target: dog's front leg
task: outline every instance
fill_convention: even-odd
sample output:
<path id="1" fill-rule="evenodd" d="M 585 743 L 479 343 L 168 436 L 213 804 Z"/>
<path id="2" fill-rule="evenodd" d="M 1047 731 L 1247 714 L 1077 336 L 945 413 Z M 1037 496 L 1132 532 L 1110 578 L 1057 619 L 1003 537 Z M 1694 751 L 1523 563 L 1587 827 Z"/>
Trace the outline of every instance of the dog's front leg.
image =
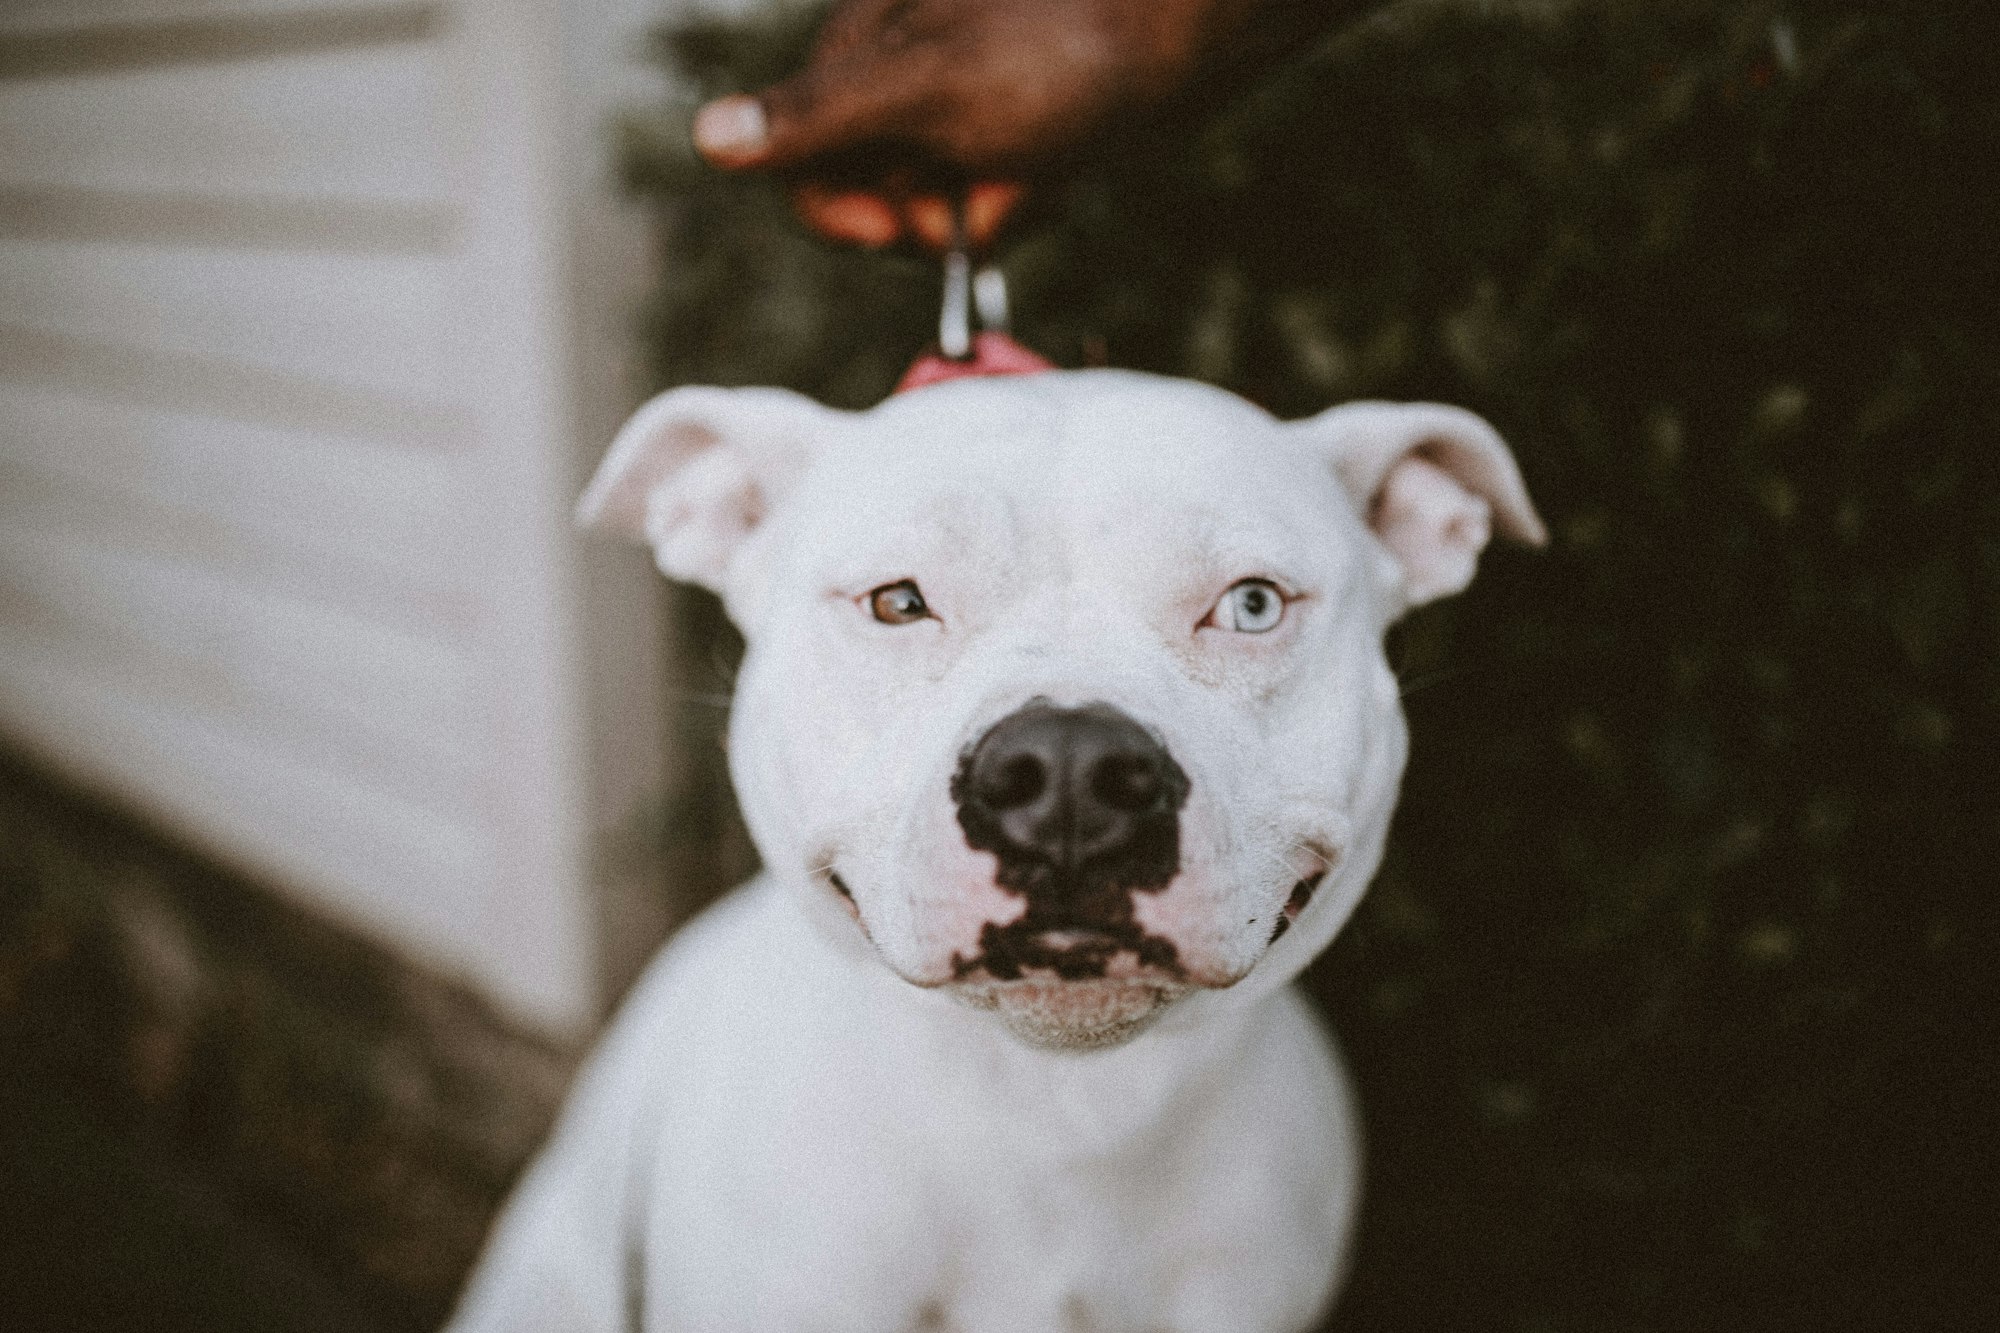
<path id="1" fill-rule="evenodd" d="M 446 1333 L 628 1333 L 641 1325 L 636 1310 L 644 1274 L 639 1250 L 649 1177 L 646 1167 L 657 1131 L 651 1112 L 664 1071 L 651 1050 L 652 1012 L 660 1007 L 660 976 L 642 983 L 622 1015 L 581 1071 L 549 1142 L 523 1178 L 497 1220 Z"/>
<path id="2" fill-rule="evenodd" d="M 636 1181 L 624 1165 L 623 1136 L 601 1120 L 581 1125 L 571 1116 L 551 1150 L 537 1161 L 500 1217 L 447 1333 L 625 1333 L 639 1326 L 636 1309 L 642 1272 L 637 1260 L 630 1202 Z"/>
<path id="3" fill-rule="evenodd" d="M 556 1159 L 543 1159 L 502 1216 L 447 1333 L 625 1333 L 638 1326 L 635 1309 L 637 1275 L 609 1217 L 590 1208 L 583 1175 L 558 1176 Z"/>
<path id="4" fill-rule="evenodd" d="M 1181 1141 L 1196 1165 L 1185 1202 L 1167 1220 L 1172 1288 L 1163 1329 L 1176 1333 L 1297 1333 L 1315 1326 L 1337 1282 L 1354 1220 L 1360 1183 L 1361 1145 L 1356 1111 L 1336 1054 L 1315 1015 L 1296 990 L 1289 988 L 1274 996 L 1211 1115 L 1186 1129 Z"/>

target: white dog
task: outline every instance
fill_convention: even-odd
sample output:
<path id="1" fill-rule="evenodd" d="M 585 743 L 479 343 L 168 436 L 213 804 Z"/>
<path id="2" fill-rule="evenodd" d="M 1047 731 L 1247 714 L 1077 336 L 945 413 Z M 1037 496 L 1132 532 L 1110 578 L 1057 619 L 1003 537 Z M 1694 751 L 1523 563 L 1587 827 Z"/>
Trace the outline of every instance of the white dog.
<path id="1" fill-rule="evenodd" d="M 1406 755 L 1406 730 L 1381 635 L 1406 608 L 1465 587 L 1492 526 L 1530 543 L 1545 537 L 1508 450 L 1485 421 L 1447 406 L 1355 403 L 1288 425 L 1222 390 L 1134 373 L 1092 370 L 944 383 L 850 414 L 777 390 L 684 389 L 655 398 L 624 428 L 582 504 L 585 517 L 651 541 L 664 572 L 718 590 L 749 644 L 737 688 L 729 751 L 740 803 L 768 869 L 686 928 L 653 963 L 582 1076 L 556 1133 L 503 1215 L 452 1327 L 476 1331 L 1277 1333 L 1311 1327 L 1334 1291 L 1357 1198 L 1359 1134 L 1335 1052 L 1292 980 L 1344 923 L 1378 863 Z"/>

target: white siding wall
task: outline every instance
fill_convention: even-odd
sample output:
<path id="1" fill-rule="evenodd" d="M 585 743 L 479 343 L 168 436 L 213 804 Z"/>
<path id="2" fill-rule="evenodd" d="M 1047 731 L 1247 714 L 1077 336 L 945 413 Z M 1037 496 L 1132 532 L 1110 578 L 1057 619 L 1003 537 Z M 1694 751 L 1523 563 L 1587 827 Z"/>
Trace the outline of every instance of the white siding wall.
<path id="1" fill-rule="evenodd" d="M 0 733 L 351 924 L 476 981 L 518 1016 L 559 1034 L 580 1031 L 599 1010 L 597 837 L 651 801 L 659 783 L 652 605 L 640 561 L 578 551 L 567 516 L 581 474 L 623 405 L 620 377 L 588 353 L 615 337 L 639 264 L 606 279 L 593 237 L 624 262 L 636 255 L 589 162 L 602 140 L 586 60 L 626 55 L 604 27 L 636 17 L 622 0 L 464 0 L 456 4 L 310 0 L 16 0 L 0 10 Z"/>

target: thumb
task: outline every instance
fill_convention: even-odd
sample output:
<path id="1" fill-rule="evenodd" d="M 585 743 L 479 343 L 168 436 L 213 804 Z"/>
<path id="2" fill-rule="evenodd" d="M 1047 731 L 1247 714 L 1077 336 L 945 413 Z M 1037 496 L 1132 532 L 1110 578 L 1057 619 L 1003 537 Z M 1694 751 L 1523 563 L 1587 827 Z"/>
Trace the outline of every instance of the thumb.
<path id="1" fill-rule="evenodd" d="M 782 168 L 824 155 L 860 146 L 895 133 L 931 96 L 931 60 L 847 61 L 812 67 L 754 96 L 740 94 L 717 99 L 702 108 L 693 124 L 695 148 L 716 166 Z"/>
<path id="2" fill-rule="evenodd" d="M 756 97 L 738 94 L 714 100 L 702 106 L 693 123 L 692 136 L 696 149 L 713 164 L 725 167 L 747 167 L 759 165 L 768 152 L 769 122 L 762 104 Z"/>

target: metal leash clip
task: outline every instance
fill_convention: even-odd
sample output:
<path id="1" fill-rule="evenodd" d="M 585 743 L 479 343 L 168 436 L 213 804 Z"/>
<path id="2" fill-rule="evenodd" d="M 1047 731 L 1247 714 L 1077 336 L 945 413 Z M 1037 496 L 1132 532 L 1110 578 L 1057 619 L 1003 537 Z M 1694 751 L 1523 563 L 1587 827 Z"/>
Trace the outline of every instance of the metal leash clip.
<path id="1" fill-rule="evenodd" d="M 937 349 L 920 355 L 900 379 L 894 392 L 907 392 L 951 379 L 1029 374 L 1055 369 L 1051 362 L 1016 342 L 1009 334 L 1009 300 L 1004 275 L 997 266 L 986 264 L 974 270 L 961 214 L 954 209 L 952 245 L 944 260 L 944 288 Z"/>
<path id="2" fill-rule="evenodd" d="M 1010 318 L 1005 273 L 995 265 L 985 264 L 974 270 L 968 246 L 961 204 L 953 207 L 953 242 L 944 259 L 943 301 L 939 327 L 939 345 L 944 356 L 955 361 L 966 361 L 974 355 L 974 318 L 983 331 L 1008 334 Z"/>

